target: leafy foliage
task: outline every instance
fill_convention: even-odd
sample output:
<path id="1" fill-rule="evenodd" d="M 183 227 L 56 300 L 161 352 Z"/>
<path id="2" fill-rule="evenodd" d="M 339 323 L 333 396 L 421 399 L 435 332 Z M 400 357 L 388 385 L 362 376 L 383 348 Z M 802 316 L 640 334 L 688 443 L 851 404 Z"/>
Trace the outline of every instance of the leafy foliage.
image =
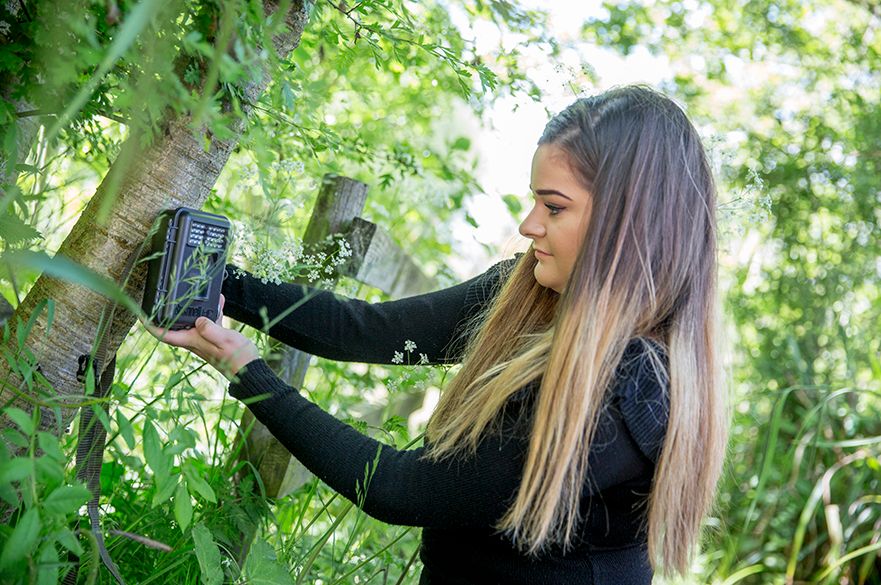
<path id="1" fill-rule="evenodd" d="M 252 248 L 238 259 L 245 267 L 268 250 L 288 250 L 304 229 L 320 177 L 330 171 L 361 179 L 372 187 L 364 215 L 382 225 L 430 272 L 449 283 L 450 223 L 480 186 L 464 122 L 507 94 L 542 98 L 523 61 L 523 47 L 539 45 L 554 60 L 562 47 L 547 31 L 545 16 L 504 0 L 453 3 L 394 0 L 315 1 L 301 43 L 288 59 L 279 59 L 268 40 L 281 23 L 265 17 L 257 0 L 79 0 L 62 3 L 34 0 L 0 6 L 0 161 L 11 161 L 0 197 L 0 240 L 4 251 L 23 248 L 31 267 L 0 274 L 1 291 L 20 300 L 70 227 L 128 136 L 155 141 L 170 118 L 184 115 L 197 136 L 223 136 L 243 123 L 245 132 L 205 207 L 235 219 Z M 879 378 L 878 213 L 881 125 L 881 10 L 871 1 L 725 3 L 717 0 L 643 2 L 606 2 L 600 15 L 584 24 L 581 41 L 629 54 L 643 49 L 669 60 L 673 74 L 661 87 L 682 102 L 703 132 L 716 160 L 722 225 L 730 248 L 722 256 L 721 281 L 732 333 L 733 433 L 725 479 L 693 580 L 704 583 L 879 583 Z M 123 345 L 104 423 L 110 430 L 102 480 L 109 551 L 133 582 L 351 582 L 355 578 L 414 583 L 418 530 L 391 528 L 369 518 L 314 479 L 270 507 L 238 458 L 240 406 L 223 396 L 222 384 L 189 356 L 146 342 L 140 330 Z M 0 570 L 12 580 L 57 582 L 70 551 L 84 558 L 83 580 L 103 579 L 91 540 L 70 530 L 88 494 L 73 478 L 71 440 L 39 431 L 25 412 L 7 408 L 2 415 L 11 422 L 0 451 L 0 499 L 13 510 L 0 529 Z M 446 370 L 340 364 L 319 360 L 304 384 L 312 399 L 344 420 L 401 448 L 420 439 L 396 411 L 396 405 L 442 387 Z M 18 351 L 3 354 L 41 408 L 54 409 L 52 388 L 18 338 Z M 491 24 L 519 37 L 520 45 L 479 55 L 458 24 L 462 22 Z M 243 566 L 234 560 L 242 527 L 261 522 L 262 530 Z M 21 121 L 34 119 L 43 127 L 26 161 L 17 156 L 27 136 Z M 273 75 L 269 89 L 251 104 L 244 89 L 264 70 Z M 363 418 L 371 395 L 388 403 L 374 426 Z M 371 301 L 383 296 L 346 280 L 342 292 Z M 65 276 L 93 287 L 104 286 L 68 265 Z M 503 198 L 513 216 L 523 211 L 516 195 Z M 401 349 L 401 362 L 416 364 L 418 350 Z M 26 316 L 17 333 L 29 336 L 34 316 Z M 269 340 L 249 331 L 264 349 Z"/>

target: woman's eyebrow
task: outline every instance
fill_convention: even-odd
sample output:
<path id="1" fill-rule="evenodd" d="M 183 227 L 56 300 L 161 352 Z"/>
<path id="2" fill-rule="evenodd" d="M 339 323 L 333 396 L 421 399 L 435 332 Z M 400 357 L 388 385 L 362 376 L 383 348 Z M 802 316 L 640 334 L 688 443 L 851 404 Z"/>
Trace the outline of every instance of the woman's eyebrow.
<path id="1" fill-rule="evenodd" d="M 573 201 L 570 197 L 556 190 L 552 189 L 544 189 L 534 190 L 530 185 L 530 189 L 537 195 L 558 195 L 568 200 Z"/>

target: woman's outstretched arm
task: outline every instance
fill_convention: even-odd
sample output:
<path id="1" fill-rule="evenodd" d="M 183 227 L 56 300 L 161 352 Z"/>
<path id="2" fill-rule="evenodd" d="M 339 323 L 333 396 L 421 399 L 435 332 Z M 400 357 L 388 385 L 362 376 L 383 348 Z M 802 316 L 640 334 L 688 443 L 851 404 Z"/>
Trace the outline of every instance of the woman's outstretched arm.
<path id="1" fill-rule="evenodd" d="M 285 283 L 279 285 L 266 283 L 231 264 L 227 265 L 228 275 L 222 289 L 226 302 L 224 311 L 227 316 L 266 332 L 280 341 L 309 353 L 333 360 L 391 364 L 399 363 L 395 358 L 395 352 L 403 353 L 403 363 L 418 363 L 423 353 L 431 364 L 457 363 L 460 359 L 465 340 L 462 335 L 465 324 L 480 308 L 481 295 L 475 294 L 475 289 L 490 290 L 498 282 L 502 269 L 512 266 L 516 260 L 510 259 L 499 263 L 480 275 L 460 284 L 438 291 L 388 302 L 370 303 L 337 295 L 332 292 L 297 284 Z M 409 340 L 416 344 L 416 349 L 407 356 L 404 344 Z"/>
<path id="2" fill-rule="evenodd" d="M 277 378 L 262 359 L 257 359 L 247 365 L 229 389 L 233 396 L 246 402 L 257 418 L 313 473 L 373 517 L 392 524 L 432 527 L 490 526 L 499 520 L 516 494 L 528 443 L 528 424 L 523 417 L 507 420 L 497 433 L 488 435 L 480 444 L 475 454 L 451 461 L 434 462 L 423 458 L 424 448 L 398 450 L 372 439 L 332 416 Z M 591 475 L 585 493 L 596 493 L 637 478 L 651 478 L 654 463 L 641 452 L 617 410 L 610 408 L 594 442 L 597 447 L 591 454 Z"/>

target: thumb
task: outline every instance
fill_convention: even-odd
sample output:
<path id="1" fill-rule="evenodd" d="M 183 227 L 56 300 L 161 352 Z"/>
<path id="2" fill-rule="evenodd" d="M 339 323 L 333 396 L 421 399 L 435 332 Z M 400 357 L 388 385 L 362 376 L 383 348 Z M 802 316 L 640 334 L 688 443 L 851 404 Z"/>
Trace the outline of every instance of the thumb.
<path id="1" fill-rule="evenodd" d="M 224 331 L 223 327 L 203 316 L 200 316 L 195 322 L 195 327 L 203 338 L 212 343 L 219 346 L 221 345 L 224 339 Z"/>

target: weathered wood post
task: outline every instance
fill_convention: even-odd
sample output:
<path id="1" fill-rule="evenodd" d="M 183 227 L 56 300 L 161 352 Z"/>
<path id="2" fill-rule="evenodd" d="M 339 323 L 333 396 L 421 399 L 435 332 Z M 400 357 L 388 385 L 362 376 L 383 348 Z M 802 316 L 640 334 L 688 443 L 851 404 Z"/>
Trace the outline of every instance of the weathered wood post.
<path id="1" fill-rule="evenodd" d="M 352 220 L 363 210 L 367 195 L 367 185 L 345 177 L 325 175 L 303 238 L 304 247 L 316 245 L 329 235 L 346 231 Z M 240 457 L 252 463 L 259 472 L 267 495 L 276 498 L 291 455 L 251 413 L 247 408 L 241 419 L 241 429 L 249 429 Z M 279 363 L 270 364 L 280 373 L 280 377 L 292 386 L 301 388 L 311 355 L 289 347 Z M 299 284 L 308 284 L 307 279 L 300 279 Z"/>
<path id="2" fill-rule="evenodd" d="M 436 281 L 424 275 L 416 263 L 395 243 L 387 232 L 378 226 L 357 216 L 363 210 L 367 194 L 367 186 L 355 180 L 335 175 L 325 175 L 303 239 L 304 246 L 315 244 L 334 234 L 343 234 L 352 251 L 349 261 L 341 268 L 340 273 L 379 289 L 393 297 L 405 297 L 430 291 L 436 289 Z M 242 416 L 240 428 L 246 433 L 240 459 L 248 461 L 259 472 L 267 496 L 275 498 L 289 494 L 313 477 L 271 434 L 247 409 Z M 281 378 L 293 387 L 302 388 L 311 355 L 289 347 L 276 363 L 271 364 Z M 242 548 L 237 555 L 239 562 L 243 563 L 257 528 L 255 524 L 250 534 L 242 534 Z"/>

